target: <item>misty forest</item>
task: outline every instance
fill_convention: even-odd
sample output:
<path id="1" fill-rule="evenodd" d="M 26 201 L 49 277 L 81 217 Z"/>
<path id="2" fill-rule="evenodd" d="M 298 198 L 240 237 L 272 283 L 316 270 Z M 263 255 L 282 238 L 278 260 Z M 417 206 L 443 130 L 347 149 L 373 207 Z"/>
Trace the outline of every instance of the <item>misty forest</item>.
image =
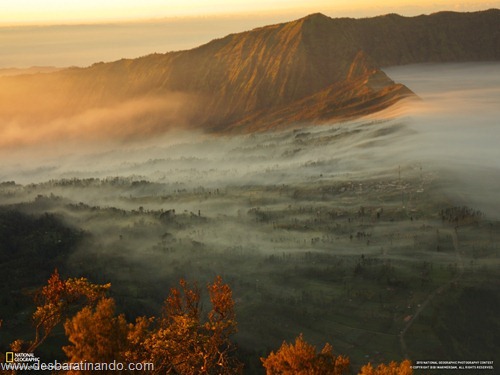
<path id="1" fill-rule="evenodd" d="M 159 316 L 171 289 L 184 280 L 203 289 L 219 275 L 232 291 L 237 328 L 230 338 L 244 373 L 266 374 L 261 359 L 299 337 L 319 348 L 329 342 L 336 353 L 350 357 L 349 373 L 358 373 L 363 365 L 418 360 L 483 360 L 500 366 L 500 214 L 499 171 L 500 65 L 494 58 L 435 59 L 381 63 L 383 74 L 368 57 L 352 54 L 344 68 L 349 77 L 315 93 L 295 93 L 285 111 L 283 101 L 257 98 L 254 106 L 225 98 L 228 109 L 212 100 L 193 105 L 195 116 L 187 120 L 184 94 L 176 92 L 172 105 L 158 111 L 160 91 L 133 99 L 138 110 L 111 102 L 98 83 L 92 86 L 106 105 L 95 108 L 80 75 L 75 86 L 83 87 L 81 113 L 66 106 L 64 116 L 54 119 L 55 102 L 47 103 L 49 114 L 38 108 L 18 116 L 1 104 L 0 225 L 0 349 L 4 353 L 15 340 L 33 340 L 33 297 L 56 271 L 64 278 L 85 278 L 94 284 L 112 284 L 108 292 L 116 304 L 116 310 L 130 322 L 141 316 Z M 44 360 L 67 359 L 61 347 L 68 344 L 62 324 L 35 350 Z M 32 75 L 0 78 L 0 83 L 10 87 L 21 79 L 29 87 Z M 212 305 L 207 295 L 201 293 L 200 310 L 208 314 Z M 187 123 L 194 121 L 212 125 L 209 132 Z M 39 74 L 60 79 L 64 71 Z M 166 111 L 169 126 L 157 125 Z M 348 86 L 351 94 L 331 94 Z M 32 124 L 38 119 L 47 123 L 47 128 Z M 345 112 L 330 109 L 341 102 Z M 204 104 L 208 115 L 199 115 Z M 93 66 L 95 77 L 103 73 Z M 144 115 L 153 108 L 152 119 Z M 1 89 L 0 97 L 10 101 Z"/>

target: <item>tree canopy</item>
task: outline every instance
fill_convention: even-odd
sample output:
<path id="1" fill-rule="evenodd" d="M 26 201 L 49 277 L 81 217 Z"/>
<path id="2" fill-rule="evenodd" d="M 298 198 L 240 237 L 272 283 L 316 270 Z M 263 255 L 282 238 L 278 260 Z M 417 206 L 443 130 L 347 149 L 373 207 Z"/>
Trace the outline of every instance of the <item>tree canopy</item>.
<path id="1" fill-rule="evenodd" d="M 62 279 L 56 270 L 35 297 L 36 308 L 32 317 L 35 329 L 34 337 L 31 341 L 16 340 L 10 345 L 13 352 L 34 352 L 59 324 L 63 325 L 69 344 L 62 347 L 69 363 L 89 362 L 98 363 L 110 363 L 114 362 L 151 364 L 155 367 L 146 372 L 152 374 L 204 375 L 235 375 L 243 373 L 243 365 L 237 357 L 235 345 L 230 338 L 237 330 L 232 289 L 218 275 L 207 287 L 211 308 L 206 312 L 202 307 L 201 300 L 202 292 L 198 286 L 181 279 L 178 287 L 172 287 L 164 303 L 162 314 L 157 317 L 139 317 L 133 322 L 128 322 L 123 314 L 117 315 L 115 301 L 107 295 L 111 284 L 94 284 L 83 278 Z M 305 341 L 301 333 L 292 344 L 284 342 L 278 350 L 260 359 L 268 375 L 345 375 L 351 372 L 349 357 L 334 353 L 332 346 L 328 343 L 318 352 L 314 346 Z M 412 370 L 410 361 L 406 360 L 400 363 L 380 364 L 375 368 L 369 363 L 363 366 L 359 375 L 411 375 Z M 66 374 L 77 374 L 83 371 L 70 371 Z M 11 374 L 16 371 L 2 371 Z"/>

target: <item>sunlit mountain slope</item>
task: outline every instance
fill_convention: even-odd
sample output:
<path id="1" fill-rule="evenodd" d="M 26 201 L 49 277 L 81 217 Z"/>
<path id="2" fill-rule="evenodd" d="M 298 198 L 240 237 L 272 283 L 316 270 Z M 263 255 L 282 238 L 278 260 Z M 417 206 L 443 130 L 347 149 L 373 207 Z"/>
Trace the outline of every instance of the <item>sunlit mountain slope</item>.
<path id="1" fill-rule="evenodd" d="M 97 63 L 87 68 L 72 68 L 53 73 L 0 77 L 0 130 L 3 146 L 64 137 L 99 139 L 103 137 L 123 139 L 149 136 L 173 129 L 192 128 L 218 132 L 252 132 L 305 123 L 315 123 L 360 116 L 386 108 L 401 99 L 413 95 L 410 89 L 394 82 L 379 69 L 384 66 L 423 62 L 499 60 L 500 56 L 500 10 L 492 10 L 475 13 L 460 13 L 446 12 L 411 18 L 389 15 L 366 19 L 332 19 L 321 14 L 314 14 L 295 21 L 260 28 L 215 40 L 192 50 L 150 55 L 135 59 L 124 59 L 110 63 Z"/>

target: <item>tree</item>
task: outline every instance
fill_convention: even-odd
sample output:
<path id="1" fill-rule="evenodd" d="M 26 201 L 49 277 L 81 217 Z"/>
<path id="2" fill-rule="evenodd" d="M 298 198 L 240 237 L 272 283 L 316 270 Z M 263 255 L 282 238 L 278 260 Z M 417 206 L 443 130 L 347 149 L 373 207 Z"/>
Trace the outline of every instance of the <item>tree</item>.
<path id="1" fill-rule="evenodd" d="M 65 320 L 64 328 L 70 344 L 62 348 L 70 362 L 110 363 L 114 361 L 133 362 L 147 362 L 156 365 L 153 373 L 190 375 L 199 374 L 208 375 L 212 374 L 231 375 L 241 373 L 242 365 L 234 355 L 235 348 L 229 337 L 236 332 L 236 323 L 231 289 L 219 276 L 207 287 L 212 308 L 207 314 L 203 314 L 200 302 L 200 291 L 196 285 L 191 286 L 184 280 L 180 280 L 180 287 L 172 288 L 164 306 L 163 315 L 158 318 L 138 317 L 134 323 L 128 323 L 123 315 L 115 315 L 115 301 L 105 295 L 111 284 L 101 285 L 91 284 L 87 279 L 79 278 L 63 280 L 56 270 L 35 298 L 37 305 L 33 318 L 35 329 L 35 338 L 28 342 L 17 340 L 10 346 L 14 352 L 32 352 L 41 345 L 57 325 Z"/>
<path id="2" fill-rule="evenodd" d="M 301 333 L 296 339 L 294 344 L 283 343 L 279 350 L 275 353 L 271 352 L 267 358 L 260 358 L 265 368 L 268 375 L 336 375 L 347 374 L 349 370 L 349 358 L 343 356 L 334 354 L 332 346 L 327 343 L 319 353 L 316 353 L 316 348 L 304 340 Z"/>
<path id="3" fill-rule="evenodd" d="M 104 363 L 120 362 L 131 363 L 152 363 L 154 367 L 150 374 L 203 375 L 233 375 L 242 373 L 242 364 L 234 355 L 235 347 L 229 337 L 237 331 L 232 292 L 229 285 L 223 283 L 219 275 L 207 287 L 212 309 L 205 313 L 201 307 L 201 293 L 196 284 L 190 286 L 185 280 L 181 280 L 178 287 L 171 288 L 160 317 L 138 317 L 134 323 L 127 323 L 123 314 L 116 316 L 114 299 L 105 296 L 111 284 L 99 285 L 93 284 L 84 278 L 62 280 L 56 270 L 36 297 L 37 307 L 33 317 L 35 328 L 35 338 L 28 342 L 17 340 L 10 346 L 13 352 L 32 352 L 43 343 L 54 328 L 65 319 L 64 328 L 70 344 L 62 347 L 69 361 L 75 363 L 83 362 Z M 267 358 L 260 358 L 268 375 L 343 375 L 349 372 L 349 358 L 334 354 L 332 346 L 328 342 L 318 354 L 314 346 L 306 342 L 301 333 L 292 345 L 284 342 L 276 353 L 271 352 Z M 362 367 L 360 375 L 412 375 L 411 361 L 405 360 L 399 364 L 393 361 L 388 365 L 382 364 L 375 368 L 369 363 Z M 1 373 L 15 374 L 15 370 L 6 370 Z"/>
<path id="4" fill-rule="evenodd" d="M 235 348 L 229 339 L 230 335 L 236 332 L 236 323 L 231 289 L 227 284 L 223 284 L 219 275 L 213 283 L 208 285 L 212 309 L 203 320 L 200 304 L 200 291 L 196 285 L 191 287 L 185 280 L 180 280 L 180 288 L 172 288 L 165 303 L 163 316 L 153 322 L 138 321 L 134 327 L 136 337 L 146 336 L 141 345 L 144 355 L 141 359 L 155 364 L 155 373 L 190 374 L 239 374 L 243 367 L 233 354 Z M 150 324 L 157 325 L 153 329 L 149 328 Z M 150 330 L 149 334 L 145 333 Z"/>
<path id="5" fill-rule="evenodd" d="M 103 297 L 109 288 L 111 284 L 100 285 L 90 283 L 86 278 L 71 278 L 63 281 L 56 269 L 48 281 L 47 285 L 40 290 L 35 297 L 35 301 L 37 304 L 36 310 L 32 317 L 35 328 L 35 336 L 33 340 L 26 342 L 19 340 L 14 341 L 11 345 L 12 350 L 18 352 L 32 352 L 44 342 L 54 328 L 65 319 L 74 307 L 89 304 L 96 304 L 99 299 Z"/>
<path id="6" fill-rule="evenodd" d="M 414 373 L 411 366 L 411 362 L 408 360 L 404 360 L 399 364 L 393 361 L 388 365 L 382 364 L 379 365 L 375 368 L 369 363 L 361 368 L 359 375 L 410 375 Z"/>
<path id="7" fill-rule="evenodd" d="M 74 363 L 79 362 L 110 363 L 114 361 L 123 361 L 123 354 L 127 348 L 128 325 L 123 315 L 115 316 L 115 304 L 113 299 L 109 298 L 102 298 L 95 307 L 87 306 L 80 311 L 72 318 L 67 320 L 64 326 L 67 337 L 71 344 L 63 347 L 63 349 L 70 362 Z"/>

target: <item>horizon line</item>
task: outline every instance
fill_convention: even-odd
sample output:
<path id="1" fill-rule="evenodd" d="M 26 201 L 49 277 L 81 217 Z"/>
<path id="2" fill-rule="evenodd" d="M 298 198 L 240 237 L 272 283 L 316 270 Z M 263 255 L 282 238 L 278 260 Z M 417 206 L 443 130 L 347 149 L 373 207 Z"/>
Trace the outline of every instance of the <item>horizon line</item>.
<path id="1" fill-rule="evenodd" d="M 278 18 L 290 16 L 289 21 L 280 21 L 283 22 L 288 22 L 304 18 L 314 14 L 322 14 L 332 19 L 341 18 L 363 19 L 372 18 L 393 14 L 403 17 L 410 18 L 425 15 L 431 15 L 444 12 L 463 13 L 467 13 L 482 12 L 494 10 L 500 10 L 500 8 L 491 7 L 475 10 L 463 10 L 443 9 L 420 13 L 405 14 L 405 12 L 396 12 L 376 13 L 364 15 L 353 15 L 356 11 L 344 12 L 334 15 L 330 12 L 320 11 L 313 11 L 304 13 L 294 10 L 283 11 L 267 13 L 259 12 L 226 13 L 210 14 L 198 14 L 176 15 L 153 17 L 142 17 L 138 18 L 126 17 L 105 18 L 97 20 L 87 19 L 61 20 L 29 21 L 0 22 L 0 28 L 45 27 L 86 26 L 115 25 L 144 24 L 150 24 L 170 22 L 180 22 L 202 20 L 214 20 L 219 19 L 223 20 L 240 19 L 267 19 Z"/>

